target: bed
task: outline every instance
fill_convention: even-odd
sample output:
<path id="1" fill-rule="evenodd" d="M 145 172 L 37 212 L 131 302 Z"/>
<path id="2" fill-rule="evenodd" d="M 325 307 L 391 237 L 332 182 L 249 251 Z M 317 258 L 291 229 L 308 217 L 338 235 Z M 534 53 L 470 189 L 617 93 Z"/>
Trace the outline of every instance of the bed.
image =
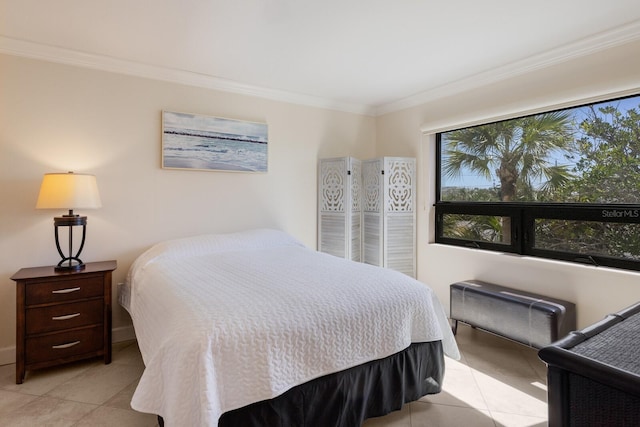
<path id="1" fill-rule="evenodd" d="M 264 425 L 360 425 L 365 418 L 383 415 L 423 395 L 440 391 L 444 368 L 443 354 L 459 359 L 458 350 L 443 308 L 431 288 L 398 272 L 354 262 L 311 250 L 290 235 L 278 230 L 260 229 L 236 233 L 196 236 L 159 243 L 140 255 L 132 265 L 119 295 L 120 304 L 130 313 L 145 367 L 131 402 L 133 409 L 159 415 L 167 426 Z"/>

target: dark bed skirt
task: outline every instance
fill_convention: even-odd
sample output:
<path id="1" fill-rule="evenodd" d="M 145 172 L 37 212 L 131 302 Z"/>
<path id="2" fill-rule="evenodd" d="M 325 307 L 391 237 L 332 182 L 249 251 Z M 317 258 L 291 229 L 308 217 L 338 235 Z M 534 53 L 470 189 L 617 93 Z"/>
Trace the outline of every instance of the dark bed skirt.
<path id="1" fill-rule="evenodd" d="M 365 419 L 384 415 L 401 408 L 405 403 L 414 401 L 425 395 L 440 392 L 444 373 L 444 359 L 441 341 L 425 343 L 416 343 L 404 350 L 388 357 L 351 368 L 344 371 L 324 376 L 295 387 L 275 398 L 255 403 L 223 414 L 219 422 L 219 427 L 293 427 L 297 426 L 314 427 L 340 426 L 345 427 L 360 426 Z M 162 418 L 158 417 L 162 427 Z"/>

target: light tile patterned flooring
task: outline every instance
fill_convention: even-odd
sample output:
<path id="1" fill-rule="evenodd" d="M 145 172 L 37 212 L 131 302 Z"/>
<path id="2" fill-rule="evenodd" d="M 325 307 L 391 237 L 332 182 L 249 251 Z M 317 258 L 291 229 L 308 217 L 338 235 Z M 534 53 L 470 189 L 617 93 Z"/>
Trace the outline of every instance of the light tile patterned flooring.
<path id="1" fill-rule="evenodd" d="M 460 325 L 457 338 L 462 355 L 461 361 L 446 359 L 446 370 L 443 390 L 440 394 L 426 397 L 406 405 L 400 410 L 383 417 L 367 420 L 363 427 L 425 427 L 429 426 L 462 427 L 541 427 L 547 425 L 546 384 L 546 367 L 537 357 L 537 351 L 494 336 Z M 112 364 L 105 365 L 99 360 L 80 362 L 62 367 L 30 372 L 22 385 L 15 385 L 15 364 L 0 366 L 0 426 L 78 426 L 150 427 L 157 425 L 156 416 L 131 410 L 129 402 L 143 369 L 142 359 L 135 342 L 114 344 Z"/>

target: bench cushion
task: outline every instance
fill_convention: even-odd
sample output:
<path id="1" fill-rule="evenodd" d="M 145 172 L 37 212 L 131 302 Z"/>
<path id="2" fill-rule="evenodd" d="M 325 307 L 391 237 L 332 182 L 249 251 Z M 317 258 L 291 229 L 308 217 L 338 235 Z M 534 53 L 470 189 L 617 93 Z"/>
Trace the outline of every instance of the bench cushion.
<path id="1" fill-rule="evenodd" d="M 539 349 L 563 337 L 576 328 L 576 309 L 574 303 L 566 301 L 476 280 L 470 280 L 451 284 L 450 289 L 450 316 L 452 320 L 461 321 L 470 325 L 535 348 Z"/>

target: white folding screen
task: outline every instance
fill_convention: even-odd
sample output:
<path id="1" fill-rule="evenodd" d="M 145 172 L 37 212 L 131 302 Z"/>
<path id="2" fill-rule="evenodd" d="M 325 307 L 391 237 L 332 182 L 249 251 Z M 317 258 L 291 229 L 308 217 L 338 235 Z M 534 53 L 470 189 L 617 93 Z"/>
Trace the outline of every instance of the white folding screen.
<path id="1" fill-rule="evenodd" d="M 416 195 L 415 184 L 416 164 L 414 158 L 385 157 L 361 162 L 348 156 L 347 158 L 320 159 L 319 176 L 319 204 L 318 238 L 320 251 L 400 271 L 412 277 L 416 277 L 415 258 L 415 201 Z"/>
<path id="2" fill-rule="evenodd" d="M 363 248 L 363 262 L 371 264 L 381 266 L 402 272 L 412 277 L 416 277 L 416 234 L 415 230 L 416 224 L 415 204 L 416 200 L 416 163 L 414 158 L 388 157 L 363 161 L 363 219 L 364 225 Z"/>
<path id="3" fill-rule="evenodd" d="M 321 159 L 319 166 L 319 184 L 318 205 L 319 209 L 318 222 L 318 249 L 323 252 L 361 262 L 362 238 L 361 225 L 362 221 L 361 200 L 362 177 L 360 160 L 350 157 Z"/>

